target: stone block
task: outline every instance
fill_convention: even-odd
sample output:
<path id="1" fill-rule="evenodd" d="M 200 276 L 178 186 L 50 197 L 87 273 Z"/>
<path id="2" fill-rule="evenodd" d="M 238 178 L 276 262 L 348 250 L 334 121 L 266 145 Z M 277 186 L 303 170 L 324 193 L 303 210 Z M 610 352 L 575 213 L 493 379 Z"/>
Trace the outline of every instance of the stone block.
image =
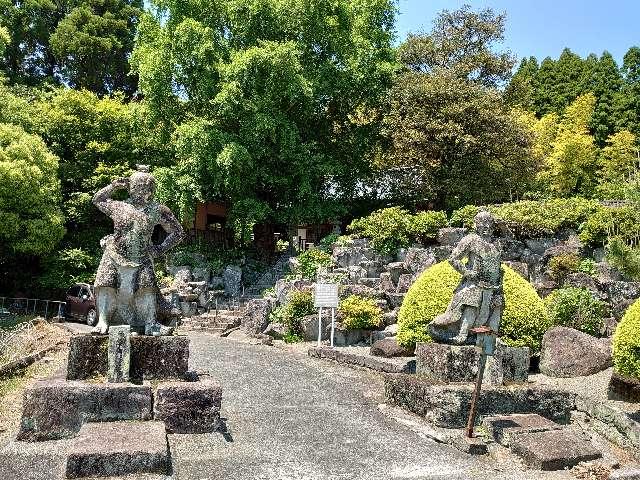
<path id="1" fill-rule="evenodd" d="M 367 277 L 362 277 L 358 279 L 358 283 L 362 285 L 366 286 L 370 288 L 379 289 L 381 285 L 381 279 L 378 277 L 371 278 Z"/>
<path id="2" fill-rule="evenodd" d="M 403 302 L 405 295 L 405 293 L 404 293 L 385 292 L 385 297 L 391 309 L 395 309 L 400 308 Z"/>
<path id="3" fill-rule="evenodd" d="M 109 327 L 108 342 L 108 378 L 109 382 L 128 382 L 130 374 L 130 355 L 131 351 L 130 338 L 130 326 L 126 325 L 114 326 Z"/>
<path id="4" fill-rule="evenodd" d="M 601 453 L 589 442 L 564 430 L 551 430 L 538 432 L 524 433 L 513 436 L 510 447 L 513 452 L 521 457 L 526 464 L 533 468 L 546 471 L 568 469 L 580 463 L 594 460 L 602 457 Z"/>
<path id="5" fill-rule="evenodd" d="M 369 344 L 371 336 L 371 330 L 362 330 L 358 329 L 352 330 L 348 330 L 341 328 L 336 328 L 334 332 L 334 345 L 337 347 L 341 347 L 355 345 L 362 343 Z M 317 324 L 317 317 L 316 322 Z"/>
<path id="6" fill-rule="evenodd" d="M 629 402 L 640 402 L 640 379 L 630 377 L 613 372 L 610 381 L 608 391 L 608 396 L 615 400 L 621 400 Z"/>
<path id="7" fill-rule="evenodd" d="M 220 385 L 209 379 L 196 382 L 169 382 L 158 385 L 155 396 L 154 413 L 154 419 L 164 422 L 168 433 L 206 433 L 215 431 L 219 422 L 222 393 L 222 389 Z"/>
<path id="8" fill-rule="evenodd" d="M 489 417 L 485 418 L 482 423 L 494 440 L 504 446 L 508 446 L 513 435 L 517 435 L 523 433 L 528 433 L 562 429 L 561 425 L 551 421 L 546 418 L 536 414 L 513 414 L 508 415 Z"/>
<path id="9" fill-rule="evenodd" d="M 438 230 L 436 240 L 440 245 L 455 246 L 468 232 L 467 228 L 446 227 Z"/>
<path id="10" fill-rule="evenodd" d="M 39 441 L 73 437 L 85 422 L 103 422 L 121 420 L 147 420 L 151 418 L 152 410 L 152 396 L 150 386 L 125 383 L 90 383 L 75 381 L 48 380 L 38 382 L 25 390 L 23 402 L 23 413 L 19 432 L 17 436 L 18 440 Z"/>
<path id="11" fill-rule="evenodd" d="M 397 337 L 389 337 L 377 340 L 373 343 L 370 349 L 370 354 L 374 356 L 384 357 L 388 358 L 393 357 L 403 357 L 412 356 L 412 352 L 399 344 L 398 344 Z"/>
<path id="12" fill-rule="evenodd" d="M 253 299 L 248 302 L 244 310 L 244 313 L 241 320 L 241 325 L 245 331 L 251 334 L 258 334 L 264 331 L 269 323 L 269 316 L 274 305 L 270 299 L 260 299 Z"/>
<path id="13" fill-rule="evenodd" d="M 414 274 L 401 274 L 398 280 L 397 285 L 396 293 L 399 293 L 406 294 L 414 282 L 416 278 Z"/>
<path id="14" fill-rule="evenodd" d="M 183 378 L 188 369 L 189 349 L 189 338 L 185 336 L 139 336 L 130 337 L 131 348 L 130 371 L 130 378 L 135 380 Z M 108 371 L 108 336 L 78 335 L 72 337 L 70 341 L 70 351 L 68 359 L 67 380 L 81 380 L 99 376 L 106 376 Z"/>
<path id="15" fill-rule="evenodd" d="M 388 375 L 385 379 L 385 396 L 388 403 L 399 406 L 424 417 L 438 427 L 449 428 L 462 428 L 466 425 L 474 386 L 473 383 L 445 384 L 419 376 L 399 375 Z M 493 386 L 483 387 L 478 404 L 478 422 L 483 417 L 517 413 L 535 413 L 561 424 L 566 424 L 570 418 L 570 412 L 575 409 L 576 395 L 569 392 L 550 388 L 533 387 L 514 385 L 512 386 Z"/>
<path id="16" fill-rule="evenodd" d="M 404 262 L 394 262 L 387 264 L 386 269 L 389 274 L 391 279 L 394 284 L 397 284 L 401 275 L 409 273 L 406 267 Z"/>
<path id="17" fill-rule="evenodd" d="M 418 343 L 415 352 L 417 373 L 441 382 L 475 382 L 477 376 L 480 351 L 476 347 L 468 345 L 458 346 L 436 343 Z M 494 356 L 488 357 L 483 381 L 484 385 L 500 385 L 508 383 L 519 383 L 527 381 L 529 366 L 529 348 L 518 348 L 510 347 L 498 341 Z"/>
<path id="18" fill-rule="evenodd" d="M 541 372 L 551 377 L 566 377 L 587 376 L 602 371 L 612 365 L 612 357 L 610 340 L 597 338 L 574 329 L 559 326 L 548 330 L 543 337 L 540 367 Z"/>
<path id="19" fill-rule="evenodd" d="M 118 477 L 130 474 L 169 474 L 171 470 L 171 460 L 169 454 L 164 423 L 151 421 L 149 422 L 132 422 L 90 423 L 83 426 L 78 437 L 73 441 L 68 454 L 66 466 L 66 478 L 99 477 Z"/>

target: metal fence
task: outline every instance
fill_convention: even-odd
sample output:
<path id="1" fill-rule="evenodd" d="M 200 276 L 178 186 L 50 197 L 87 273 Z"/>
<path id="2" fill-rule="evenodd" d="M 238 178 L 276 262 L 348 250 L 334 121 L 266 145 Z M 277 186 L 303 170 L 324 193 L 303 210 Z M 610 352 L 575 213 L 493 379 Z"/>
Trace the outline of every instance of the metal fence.
<path id="1" fill-rule="evenodd" d="M 44 318 L 51 318 L 57 316 L 63 316 L 66 302 L 49 300 L 24 298 L 4 297 L 0 297 L 0 318 L 7 316 L 12 316 L 33 315 L 40 316 Z"/>

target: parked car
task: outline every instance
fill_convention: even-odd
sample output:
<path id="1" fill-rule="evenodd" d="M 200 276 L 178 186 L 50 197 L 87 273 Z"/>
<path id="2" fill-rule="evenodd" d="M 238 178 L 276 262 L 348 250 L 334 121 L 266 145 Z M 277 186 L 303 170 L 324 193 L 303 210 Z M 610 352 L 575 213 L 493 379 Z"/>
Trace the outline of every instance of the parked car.
<path id="1" fill-rule="evenodd" d="M 93 286 L 83 283 L 78 283 L 69 288 L 66 294 L 66 298 L 65 317 L 69 320 L 71 319 L 85 322 L 90 326 L 96 326 L 98 319 Z"/>

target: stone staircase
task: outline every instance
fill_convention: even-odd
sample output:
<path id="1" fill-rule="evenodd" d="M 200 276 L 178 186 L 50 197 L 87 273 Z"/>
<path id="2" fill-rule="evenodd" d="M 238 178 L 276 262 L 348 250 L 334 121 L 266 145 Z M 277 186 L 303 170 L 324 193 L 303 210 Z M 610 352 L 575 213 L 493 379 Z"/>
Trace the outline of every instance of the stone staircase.
<path id="1" fill-rule="evenodd" d="M 273 266 L 266 271 L 258 280 L 251 285 L 245 288 L 243 298 L 259 298 L 262 296 L 262 292 L 266 289 L 274 287 L 277 280 L 282 279 L 288 269 L 289 259 L 291 258 L 291 254 L 288 250 L 278 258 Z"/>
<path id="2" fill-rule="evenodd" d="M 231 309 L 214 310 L 195 316 L 183 319 L 179 329 L 189 331 L 199 331 L 221 336 L 230 330 L 239 326 L 244 312 L 244 304 L 241 308 L 239 305 Z"/>

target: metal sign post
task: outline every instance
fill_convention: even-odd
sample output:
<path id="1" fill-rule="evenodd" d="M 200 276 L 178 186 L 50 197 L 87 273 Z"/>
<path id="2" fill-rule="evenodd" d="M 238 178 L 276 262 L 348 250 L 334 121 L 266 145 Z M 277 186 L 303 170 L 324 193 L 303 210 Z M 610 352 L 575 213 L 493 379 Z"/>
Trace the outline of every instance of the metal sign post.
<path id="1" fill-rule="evenodd" d="M 335 319 L 335 311 L 338 307 L 339 300 L 338 295 L 338 284 L 332 284 L 318 283 L 315 285 L 314 306 L 319 309 L 318 320 L 318 338 L 317 345 L 321 346 L 322 328 L 322 314 L 323 308 L 331 308 L 331 335 L 330 344 L 332 348 L 334 345 Z"/>
<path id="2" fill-rule="evenodd" d="M 468 438 L 472 438 L 474 429 L 475 421 L 477 414 L 477 405 L 480 394 L 484 372 L 488 355 L 493 355 L 495 344 L 496 334 L 492 329 L 487 326 L 482 326 L 469 330 L 477 335 L 477 346 L 481 346 L 481 354 L 479 360 L 477 378 L 471 402 L 470 411 L 465 433 Z"/>

